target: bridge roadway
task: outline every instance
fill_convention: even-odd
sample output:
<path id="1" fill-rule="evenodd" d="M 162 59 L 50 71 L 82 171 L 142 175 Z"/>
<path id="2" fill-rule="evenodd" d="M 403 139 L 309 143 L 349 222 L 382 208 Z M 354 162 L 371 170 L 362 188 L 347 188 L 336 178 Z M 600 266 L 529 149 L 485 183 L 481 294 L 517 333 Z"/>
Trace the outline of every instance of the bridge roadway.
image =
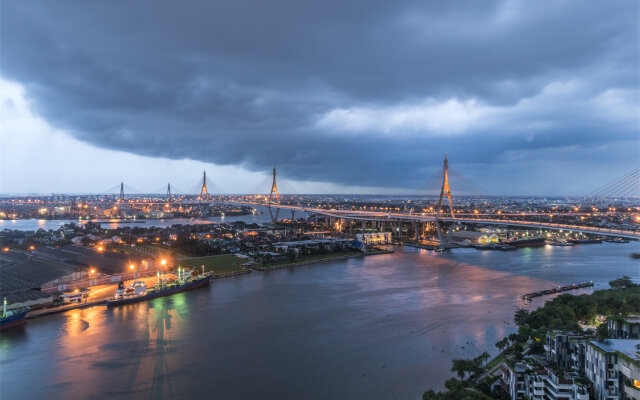
<path id="1" fill-rule="evenodd" d="M 542 222 L 515 220 L 507 220 L 487 218 L 461 218 L 439 217 L 439 221 L 452 222 L 458 222 L 472 224 L 483 224 L 503 226 L 513 226 L 539 229 L 562 230 L 607 236 L 620 237 L 628 239 L 640 239 L 640 231 L 633 231 L 574 225 L 548 223 Z M 329 210 L 318 208 L 310 208 L 299 206 L 272 204 L 272 208 L 286 209 L 344 219 L 353 220 L 389 222 L 407 221 L 420 222 L 432 222 L 436 220 L 435 214 L 426 215 L 418 214 L 393 213 L 370 211 L 336 210 Z M 267 206 L 267 204 L 261 203 L 219 201 L 221 203 L 256 206 Z"/>

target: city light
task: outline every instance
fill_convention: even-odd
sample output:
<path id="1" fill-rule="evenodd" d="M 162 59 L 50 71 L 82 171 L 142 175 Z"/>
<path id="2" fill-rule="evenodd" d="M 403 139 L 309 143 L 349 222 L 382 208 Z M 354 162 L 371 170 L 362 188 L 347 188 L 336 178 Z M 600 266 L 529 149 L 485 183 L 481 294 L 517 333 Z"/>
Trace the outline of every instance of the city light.
<path id="1" fill-rule="evenodd" d="M 29 250 L 35 250 L 35 246 L 31 245 L 29 246 Z"/>
<path id="2" fill-rule="evenodd" d="M 103 246 L 98 246 L 97 249 L 97 251 L 102 252 L 104 250 Z"/>
<path id="3" fill-rule="evenodd" d="M 167 264 L 167 260 L 165 259 L 163 259 L 160 261 L 161 265 L 165 266 Z"/>
<path id="4" fill-rule="evenodd" d="M 133 264 L 130 264 L 129 267 L 132 271 L 135 267 Z"/>

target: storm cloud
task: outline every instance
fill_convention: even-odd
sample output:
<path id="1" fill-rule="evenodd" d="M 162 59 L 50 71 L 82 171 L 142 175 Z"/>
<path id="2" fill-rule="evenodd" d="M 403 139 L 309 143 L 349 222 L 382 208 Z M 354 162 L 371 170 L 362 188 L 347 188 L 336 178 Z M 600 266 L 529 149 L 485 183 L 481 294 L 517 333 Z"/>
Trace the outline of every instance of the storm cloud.
<path id="1" fill-rule="evenodd" d="M 454 157 L 456 168 L 473 176 L 484 170 L 494 175 L 490 182 L 512 179 L 516 191 L 525 190 L 526 182 L 518 182 L 514 169 L 539 168 L 560 162 L 578 169 L 593 162 L 620 174 L 638 164 L 640 114 L 639 3 L 627 0 L 602 2 L 566 1 L 533 2 L 515 1 L 460 2 L 418 1 L 360 1 L 241 0 L 176 2 L 164 1 L 50 2 L 2 1 L 1 77 L 20 83 L 40 116 L 79 139 L 95 145 L 147 156 L 197 160 L 261 171 L 277 163 L 281 174 L 291 179 L 323 181 L 344 185 L 416 188 L 439 167 L 444 151 Z M 581 184 L 588 193 L 591 184 L 586 177 Z"/>

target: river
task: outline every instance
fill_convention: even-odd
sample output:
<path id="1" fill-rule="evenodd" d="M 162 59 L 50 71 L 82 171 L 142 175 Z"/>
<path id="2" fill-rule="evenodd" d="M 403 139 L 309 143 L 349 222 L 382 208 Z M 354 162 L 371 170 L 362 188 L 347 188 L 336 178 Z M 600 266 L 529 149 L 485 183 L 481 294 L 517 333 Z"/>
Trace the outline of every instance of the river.
<path id="1" fill-rule="evenodd" d="M 155 227 L 159 227 L 163 228 L 178 224 L 205 224 L 241 221 L 249 224 L 254 223 L 267 223 L 271 221 L 268 211 L 265 207 L 255 207 L 264 212 L 261 214 L 254 214 L 230 216 L 186 218 L 156 219 L 139 219 L 134 221 L 113 219 L 109 220 L 101 219 L 95 219 L 90 221 L 100 223 L 104 228 L 115 229 L 119 227 L 139 227 L 144 228 Z M 19 219 L 17 220 L 0 220 L 0 230 L 8 229 L 12 230 L 29 231 L 35 231 L 39 229 L 50 230 L 55 230 L 67 223 L 86 224 L 89 220 L 79 220 L 61 219 L 57 220 L 39 219 Z M 280 219 L 290 217 L 290 213 L 281 213 Z M 302 217 L 300 213 L 296 218 Z"/>
<path id="2" fill-rule="evenodd" d="M 639 248 L 637 242 L 626 244 L 607 243 L 566 247 L 547 247 L 506 252 L 458 249 L 442 254 L 398 246 L 396 253 L 326 263 L 212 281 L 210 287 L 155 300 L 109 310 L 102 306 L 30 320 L 29 325 L 0 334 L 0 397 L 4 400 L 24 398 L 144 399 L 201 398 L 419 399 L 425 389 L 442 389 L 444 380 L 454 375 L 449 371 L 452 358 L 473 357 L 486 350 L 495 355 L 495 341 L 515 331 L 512 320 L 519 294 L 593 279 L 597 289 L 607 287 L 608 281 L 626 274 L 639 281 L 639 262 L 628 255 Z M 545 300 L 538 299 L 529 307 L 535 307 Z"/>

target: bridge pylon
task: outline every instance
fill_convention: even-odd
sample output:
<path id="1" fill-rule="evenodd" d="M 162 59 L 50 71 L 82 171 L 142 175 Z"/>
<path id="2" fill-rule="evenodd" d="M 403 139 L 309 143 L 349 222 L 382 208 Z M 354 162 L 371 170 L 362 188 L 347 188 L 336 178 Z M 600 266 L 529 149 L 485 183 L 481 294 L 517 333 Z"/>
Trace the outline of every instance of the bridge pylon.
<path id="1" fill-rule="evenodd" d="M 168 201 L 171 197 L 171 188 L 170 183 L 168 183 L 167 188 L 167 194 L 166 196 Z"/>
<path id="2" fill-rule="evenodd" d="M 443 201 L 444 196 L 448 199 L 450 214 L 451 218 L 455 218 L 451 189 L 450 188 L 448 170 L 448 160 L 446 152 L 443 167 L 443 181 L 436 211 L 435 221 L 438 235 L 441 246 L 446 248 L 451 245 L 452 237 L 452 231 L 451 230 L 447 236 L 443 233 L 439 218 L 442 211 Z"/>
<path id="3" fill-rule="evenodd" d="M 280 209 L 276 207 L 275 217 L 272 211 L 271 204 L 279 204 L 279 197 L 276 180 L 276 166 L 274 165 L 272 174 L 273 178 L 272 185 L 270 193 L 268 200 L 268 209 L 272 220 L 272 224 L 275 226 L 277 222 Z"/>
<path id="4" fill-rule="evenodd" d="M 206 170 L 204 170 L 203 173 L 203 182 L 202 184 L 200 196 L 202 197 L 206 195 L 206 198 L 209 199 L 210 195 L 207 188 L 206 179 Z"/>
<path id="5" fill-rule="evenodd" d="M 124 201 L 124 185 L 122 181 L 120 187 L 119 199 L 120 201 Z"/>
<path id="6" fill-rule="evenodd" d="M 210 199 L 210 195 L 208 191 L 207 185 L 206 170 L 203 170 L 203 179 L 200 196 L 200 209 L 202 217 L 207 215 L 209 210 L 210 204 L 208 201 Z M 205 200 L 205 202 L 202 201 Z"/>

